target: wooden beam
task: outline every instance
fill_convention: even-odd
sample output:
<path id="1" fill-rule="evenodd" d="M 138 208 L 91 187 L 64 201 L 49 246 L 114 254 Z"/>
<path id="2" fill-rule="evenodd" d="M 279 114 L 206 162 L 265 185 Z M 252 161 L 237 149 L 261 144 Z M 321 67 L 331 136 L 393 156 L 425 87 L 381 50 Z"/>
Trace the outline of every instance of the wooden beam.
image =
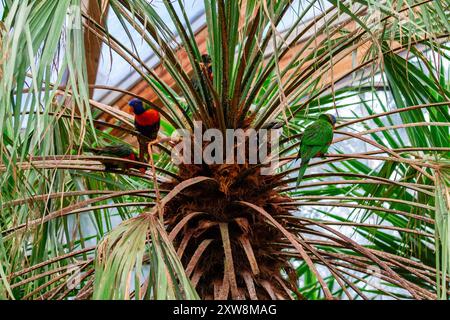
<path id="1" fill-rule="evenodd" d="M 102 43 L 95 34 L 90 31 L 89 28 L 85 28 L 84 35 L 84 42 L 86 59 L 88 83 L 91 84 L 95 84 L 97 75 L 100 56 L 101 53 Z M 104 26 L 107 20 L 107 16 L 109 4 L 109 0 L 83 0 L 82 6 L 87 15 L 100 25 Z M 91 88 L 89 92 L 89 96 L 92 97 L 94 88 Z M 85 21 L 89 24 L 93 22 Z"/>

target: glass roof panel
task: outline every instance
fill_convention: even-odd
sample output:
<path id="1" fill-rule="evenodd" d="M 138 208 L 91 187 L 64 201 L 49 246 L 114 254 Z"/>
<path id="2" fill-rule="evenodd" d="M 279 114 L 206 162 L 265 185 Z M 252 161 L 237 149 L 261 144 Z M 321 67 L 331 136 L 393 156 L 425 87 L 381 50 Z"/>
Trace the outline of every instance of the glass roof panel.
<path id="1" fill-rule="evenodd" d="M 107 45 L 103 44 L 101 51 L 97 75 L 96 84 L 115 86 L 122 88 L 129 88 L 139 81 L 141 77 L 130 65 L 129 63 L 118 54 L 110 49 Z M 145 62 L 148 67 L 153 68 L 159 63 L 159 59 L 137 31 L 129 24 L 125 23 L 129 33 L 126 31 L 118 18 L 111 9 L 108 15 L 107 27 L 111 35 L 118 39 L 136 54 Z M 206 23 L 206 18 L 204 14 L 204 2 L 199 0 L 184 2 L 186 12 L 190 20 L 194 32 Z M 171 30 L 176 35 L 175 27 L 162 1 L 150 1 L 153 7 Z M 94 90 L 94 99 L 107 103 L 111 103 L 119 97 L 120 93 L 103 90 Z M 175 5 L 176 12 L 180 15 L 182 14 L 179 8 Z"/>

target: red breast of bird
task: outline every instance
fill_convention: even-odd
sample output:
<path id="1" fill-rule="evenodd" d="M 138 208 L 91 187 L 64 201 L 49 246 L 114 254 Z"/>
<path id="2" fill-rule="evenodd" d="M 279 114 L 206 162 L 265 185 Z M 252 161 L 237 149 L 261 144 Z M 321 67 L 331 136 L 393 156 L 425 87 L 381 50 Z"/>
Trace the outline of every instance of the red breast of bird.
<path id="1" fill-rule="evenodd" d="M 160 121 L 160 116 L 158 111 L 154 109 L 149 109 L 147 110 L 141 114 L 137 115 L 135 115 L 135 120 L 138 125 L 143 126 L 151 126 Z"/>

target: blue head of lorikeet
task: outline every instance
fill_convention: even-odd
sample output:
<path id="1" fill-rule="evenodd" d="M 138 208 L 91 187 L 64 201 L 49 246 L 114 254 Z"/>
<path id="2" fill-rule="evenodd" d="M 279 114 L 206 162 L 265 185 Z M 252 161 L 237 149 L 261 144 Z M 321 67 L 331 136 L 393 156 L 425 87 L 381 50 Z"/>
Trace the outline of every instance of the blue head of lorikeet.
<path id="1" fill-rule="evenodd" d="M 132 108 L 133 109 L 133 113 L 137 115 L 143 114 L 145 111 L 145 109 L 143 103 L 140 99 L 135 98 L 130 101 L 129 104 Z"/>

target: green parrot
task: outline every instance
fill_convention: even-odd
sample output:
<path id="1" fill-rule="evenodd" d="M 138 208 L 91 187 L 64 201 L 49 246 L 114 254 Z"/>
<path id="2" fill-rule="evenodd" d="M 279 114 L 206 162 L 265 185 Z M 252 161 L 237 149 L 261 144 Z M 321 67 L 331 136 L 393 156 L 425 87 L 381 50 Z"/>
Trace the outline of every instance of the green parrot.
<path id="1" fill-rule="evenodd" d="M 318 119 L 308 126 L 304 131 L 300 145 L 300 150 L 297 159 L 301 158 L 301 162 L 298 174 L 297 182 L 297 186 L 299 185 L 306 170 L 309 162 L 313 157 L 322 156 L 326 153 L 333 139 L 333 132 L 336 121 L 336 118 L 330 114 L 323 114 L 318 117 Z"/>
<path id="2" fill-rule="evenodd" d="M 97 155 L 101 156 L 121 158 L 127 160 L 137 161 L 137 156 L 133 150 L 129 145 L 125 144 L 117 144 L 103 147 L 93 148 L 95 147 L 85 147 L 84 150 L 89 151 Z M 105 166 L 105 170 L 124 169 L 128 169 L 135 168 L 139 170 L 142 174 L 145 173 L 145 168 L 134 164 L 126 163 L 120 163 L 113 160 L 106 160 L 106 159 L 102 161 Z"/>

